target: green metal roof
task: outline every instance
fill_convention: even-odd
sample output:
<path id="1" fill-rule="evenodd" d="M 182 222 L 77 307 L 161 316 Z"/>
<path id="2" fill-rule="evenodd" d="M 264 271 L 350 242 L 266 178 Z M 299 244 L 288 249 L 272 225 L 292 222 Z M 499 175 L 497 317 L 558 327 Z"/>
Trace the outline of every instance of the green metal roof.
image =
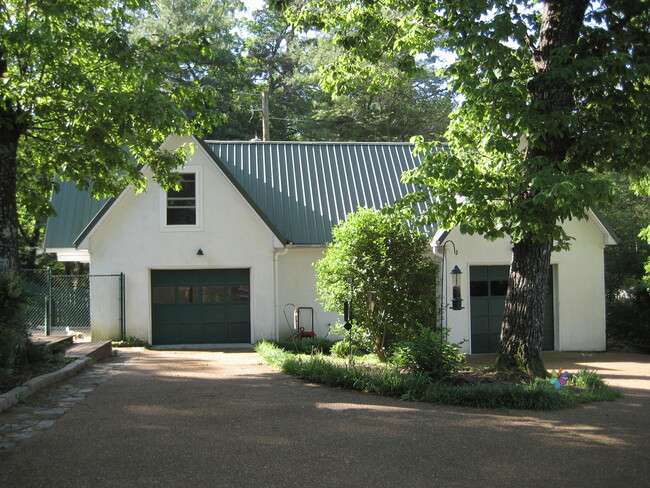
<path id="1" fill-rule="evenodd" d="M 106 204 L 109 199 L 95 199 L 91 197 L 90 192 L 78 190 L 74 182 L 69 181 L 59 182 L 60 190 L 52 195 L 52 205 L 56 215 L 49 217 L 46 228 L 44 247 L 49 249 L 60 248 L 74 248 L 74 241 L 84 230 Z"/>
<path id="2" fill-rule="evenodd" d="M 213 157 L 237 182 L 255 204 L 259 213 L 287 240 L 295 244 L 323 244 L 331 240 L 331 228 L 360 206 L 380 208 L 393 203 L 416 188 L 401 182 L 402 172 L 415 168 L 420 162 L 420 158 L 412 155 L 413 145 L 406 143 L 348 143 L 326 142 L 224 142 L 206 141 L 205 145 L 212 151 Z"/>
<path id="3" fill-rule="evenodd" d="M 401 183 L 402 172 L 415 168 L 421 159 L 412 155 L 413 145 L 406 143 L 273 142 L 200 141 L 201 145 L 281 241 L 307 245 L 322 245 L 331 240 L 331 228 L 360 206 L 380 208 L 393 203 L 413 190 L 414 186 Z M 91 230 L 114 200 L 93 200 L 89 193 L 78 191 L 72 182 L 61 183 L 61 191 L 54 194 L 52 202 L 58 216 L 48 219 L 45 248 L 75 248 Z"/>

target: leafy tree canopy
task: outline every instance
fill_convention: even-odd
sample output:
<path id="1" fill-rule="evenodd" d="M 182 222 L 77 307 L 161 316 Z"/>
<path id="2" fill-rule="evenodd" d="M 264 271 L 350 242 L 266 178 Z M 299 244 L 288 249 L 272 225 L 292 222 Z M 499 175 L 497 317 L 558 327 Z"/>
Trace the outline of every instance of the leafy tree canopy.
<path id="1" fill-rule="evenodd" d="M 378 67 L 392 82 L 386 85 L 378 85 L 373 77 L 360 75 L 346 83 L 345 90 L 326 84 L 325 89 L 320 89 L 323 78 L 328 71 L 345 52 L 341 47 L 336 45 L 330 35 L 319 35 L 297 55 L 300 71 L 293 77 L 293 83 L 313 86 L 313 122 L 311 132 L 320 140 L 319 131 L 326 134 L 328 139 L 335 140 L 370 141 L 406 141 L 416 135 L 422 135 L 428 139 L 443 137 L 449 122 L 449 115 L 455 105 L 452 95 L 447 89 L 442 79 L 434 74 L 431 59 L 419 59 L 416 68 L 407 74 L 403 73 L 395 61 L 388 58 L 382 59 L 375 64 L 366 61 L 362 61 L 369 73 Z"/>
<path id="2" fill-rule="evenodd" d="M 429 218 L 450 228 L 459 225 L 464 232 L 477 232 L 493 238 L 509 235 L 515 242 L 531 235 L 540 240 L 556 239 L 565 244 L 568 238 L 559 224 L 565 219 L 584 216 L 584 210 L 612 197 L 611 185 L 598 174 L 605 169 L 641 174 L 647 169 L 650 144 L 647 131 L 650 108 L 650 52 L 649 11 L 647 2 L 583 2 L 584 16 L 578 7 L 576 20 L 580 32 L 575 40 L 557 47 L 544 38 L 543 11 L 552 2 L 528 1 L 420 1 L 386 0 L 375 2 L 325 0 L 292 2 L 288 17 L 307 27 L 327 30 L 347 52 L 327 75 L 330 83 L 347 86 L 367 60 L 377 60 L 390 54 L 402 69 L 413 70 L 416 55 L 431 52 L 439 42 L 457 58 L 443 73 L 451 79 L 452 89 L 463 95 L 463 102 L 455 112 L 446 136 L 451 152 L 434 152 L 424 158 L 426 163 L 407 177 L 427 189 L 416 198 L 427 198 L 431 188 L 435 190 L 437 204 L 430 207 Z M 427 154 L 432 145 L 419 138 L 418 151 Z M 539 95 L 542 91 L 562 97 L 562 101 Z"/>
<path id="3" fill-rule="evenodd" d="M 145 182 L 139 170 L 141 164 L 148 165 L 163 185 L 171 184 L 170 172 L 182 162 L 182 151 L 175 154 L 162 152 L 158 147 L 170 133 L 193 134 L 222 120 L 221 114 L 211 107 L 214 89 L 194 81 L 170 77 L 169 72 L 179 72 L 180 61 L 192 52 L 205 57 L 211 54 L 204 30 L 157 40 L 132 36 L 132 27 L 150 4 L 144 0 L 73 0 L 30 2 L 8 0 L 0 6 L 0 21 L 3 26 L 0 49 L 0 171 L 3 177 L 0 201 L 0 225 L 3 230 L 0 248 L 1 270 L 15 269 L 17 261 L 16 231 L 17 223 L 15 195 L 20 193 L 22 205 L 37 206 L 47 199 L 55 175 L 76 181 L 81 188 L 91 188 L 98 195 L 116 194 L 129 182 L 142 189 Z"/>

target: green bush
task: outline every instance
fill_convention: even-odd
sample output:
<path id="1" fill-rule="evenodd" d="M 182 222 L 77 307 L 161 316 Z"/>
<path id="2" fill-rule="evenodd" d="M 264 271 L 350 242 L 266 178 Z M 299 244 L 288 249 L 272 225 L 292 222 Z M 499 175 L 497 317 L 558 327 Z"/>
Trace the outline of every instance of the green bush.
<path id="1" fill-rule="evenodd" d="M 22 314 L 27 302 L 26 295 L 21 281 L 12 275 L 0 275 L 0 375 L 6 375 L 11 373 L 16 365 L 17 361 L 22 357 L 29 342 L 27 329 L 23 319 Z"/>
<path id="2" fill-rule="evenodd" d="M 351 344 L 348 341 L 342 340 L 337 342 L 332 346 L 331 350 L 331 354 L 332 354 L 341 358 L 348 357 L 353 352 Z"/>
<path id="3" fill-rule="evenodd" d="M 650 346 L 650 293 L 646 291 L 638 293 L 636 297 L 632 298 L 610 300 L 607 304 L 607 333 L 609 338 L 616 341 L 620 341 L 643 345 Z"/>
<path id="4" fill-rule="evenodd" d="M 339 357 L 347 357 L 351 355 L 366 354 L 374 349 L 371 333 L 355 321 L 353 321 L 351 330 L 346 330 L 341 323 L 336 323 L 332 328 L 332 334 L 342 337 L 343 339 L 337 342 L 332 348 L 331 353 Z"/>
<path id="5" fill-rule="evenodd" d="M 458 352 L 459 345 L 447 343 L 441 335 L 435 329 L 420 327 L 420 332 L 411 339 L 400 342 L 396 350 L 393 360 L 397 365 L 426 374 L 436 381 L 443 380 L 459 370 L 464 362 L 464 355 Z"/>
<path id="6" fill-rule="evenodd" d="M 351 333 L 339 334 L 355 346 L 358 330 L 367 336 L 368 344 L 358 344 L 359 347 L 373 351 L 381 361 L 386 361 L 397 341 L 409 338 L 414 332 L 414 324 L 434 325 L 437 315 L 437 287 L 438 265 L 430 256 L 430 238 L 408 226 L 406 215 L 389 208 L 381 210 L 359 208 L 356 212 L 350 214 L 332 230 L 332 242 L 328 244 L 324 257 L 314 265 L 317 278 L 316 288 L 325 309 L 344 314 L 346 302 L 353 317 Z"/>

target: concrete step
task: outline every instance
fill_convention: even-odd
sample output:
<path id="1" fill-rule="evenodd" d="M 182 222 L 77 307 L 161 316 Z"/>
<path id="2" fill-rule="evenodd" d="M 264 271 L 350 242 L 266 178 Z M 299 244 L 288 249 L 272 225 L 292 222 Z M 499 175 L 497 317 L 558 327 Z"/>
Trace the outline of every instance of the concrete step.
<path id="1" fill-rule="evenodd" d="M 74 358 L 82 357 L 86 356 L 96 360 L 104 359 L 113 355 L 111 341 L 99 341 L 97 342 L 86 342 L 76 343 L 68 347 L 65 353 L 65 357 Z"/>
<path id="2" fill-rule="evenodd" d="M 33 342 L 38 343 L 42 343 L 46 344 L 51 351 L 55 353 L 63 353 L 66 349 L 74 344 L 74 337 L 66 335 L 52 335 L 48 336 L 40 335 L 33 335 L 32 338 Z"/>

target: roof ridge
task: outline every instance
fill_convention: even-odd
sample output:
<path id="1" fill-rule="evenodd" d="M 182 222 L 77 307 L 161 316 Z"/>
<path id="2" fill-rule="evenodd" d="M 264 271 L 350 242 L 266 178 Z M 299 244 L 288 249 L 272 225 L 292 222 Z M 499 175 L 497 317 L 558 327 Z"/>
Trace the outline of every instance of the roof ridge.
<path id="1" fill-rule="evenodd" d="M 395 142 L 388 142 L 384 141 L 376 142 L 350 141 L 260 141 L 238 140 L 221 140 L 203 139 L 203 142 L 210 144 L 249 144 L 253 145 L 272 144 L 312 145 L 389 145 L 414 145 L 414 143 L 401 141 Z"/>

